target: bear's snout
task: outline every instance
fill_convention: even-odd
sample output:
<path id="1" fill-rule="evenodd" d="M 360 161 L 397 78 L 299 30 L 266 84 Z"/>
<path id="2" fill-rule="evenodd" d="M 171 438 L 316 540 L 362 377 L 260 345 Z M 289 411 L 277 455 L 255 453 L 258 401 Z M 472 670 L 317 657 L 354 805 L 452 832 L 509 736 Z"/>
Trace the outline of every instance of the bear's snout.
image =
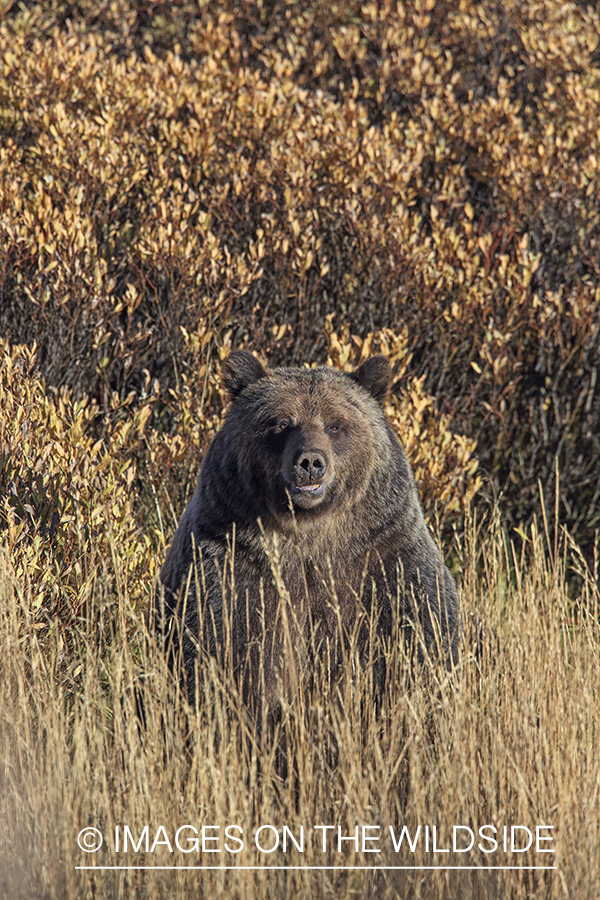
<path id="1" fill-rule="evenodd" d="M 281 472 L 287 491 L 291 494 L 294 504 L 301 508 L 312 508 L 320 503 L 333 478 L 333 466 L 319 439 L 320 435 L 313 429 L 298 428 L 291 434 L 283 455 Z"/>
<path id="2" fill-rule="evenodd" d="M 325 455 L 322 451 L 315 449 L 301 450 L 297 453 L 293 463 L 293 468 L 296 478 L 297 486 L 310 485 L 321 482 L 327 469 L 327 460 Z"/>

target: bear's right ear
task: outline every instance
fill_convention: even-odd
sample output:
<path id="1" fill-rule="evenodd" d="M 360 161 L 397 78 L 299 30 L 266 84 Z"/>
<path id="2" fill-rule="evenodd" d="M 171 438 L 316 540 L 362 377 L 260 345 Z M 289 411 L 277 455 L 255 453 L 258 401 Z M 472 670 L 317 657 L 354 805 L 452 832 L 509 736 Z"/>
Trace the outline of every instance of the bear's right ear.
<path id="1" fill-rule="evenodd" d="M 249 352 L 244 350 L 239 350 L 231 353 L 225 362 L 222 376 L 224 386 L 234 400 L 244 389 L 267 375 L 266 371 L 258 359 Z"/>
<path id="2" fill-rule="evenodd" d="M 382 403 L 386 396 L 390 385 L 392 374 L 391 367 L 389 361 L 381 355 L 377 355 L 366 360 L 349 376 L 368 391 L 378 402 Z"/>

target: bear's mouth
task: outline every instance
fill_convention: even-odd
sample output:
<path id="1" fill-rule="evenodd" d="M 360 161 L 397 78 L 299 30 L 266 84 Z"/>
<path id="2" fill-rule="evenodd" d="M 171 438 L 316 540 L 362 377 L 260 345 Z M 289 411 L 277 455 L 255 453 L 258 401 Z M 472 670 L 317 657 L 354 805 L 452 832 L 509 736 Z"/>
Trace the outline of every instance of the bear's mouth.
<path id="1" fill-rule="evenodd" d="M 319 496 L 323 494 L 324 489 L 323 484 L 311 484 L 307 485 L 292 485 L 292 493 L 299 493 L 308 494 L 312 496 Z"/>

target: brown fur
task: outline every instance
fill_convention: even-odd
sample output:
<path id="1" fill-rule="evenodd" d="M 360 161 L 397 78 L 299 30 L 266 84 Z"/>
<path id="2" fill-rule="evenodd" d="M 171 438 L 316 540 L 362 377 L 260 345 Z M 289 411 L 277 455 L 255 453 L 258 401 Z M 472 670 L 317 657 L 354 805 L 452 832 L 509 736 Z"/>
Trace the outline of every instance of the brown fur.
<path id="1" fill-rule="evenodd" d="M 398 439 L 387 424 L 380 404 L 388 389 L 391 373 L 384 357 L 371 357 L 350 376 L 332 368 L 265 370 L 253 355 L 238 350 L 225 363 L 224 381 L 233 401 L 224 425 L 209 448 L 201 468 L 196 491 L 181 520 L 160 577 L 165 589 L 166 627 L 181 654 L 189 688 L 193 691 L 195 658 L 200 644 L 217 657 L 225 644 L 230 648 L 227 663 L 237 670 L 250 660 L 244 676 L 247 702 L 265 694 L 272 707 L 294 688 L 288 682 L 301 677 L 313 653 L 330 652 L 333 668 L 340 634 L 349 640 L 361 605 L 384 637 L 412 632 L 415 619 L 420 621 L 426 647 L 440 647 L 450 663 L 457 655 L 458 606 L 456 587 L 425 524 L 410 467 Z M 181 643 L 172 623 L 184 624 Z M 258 683 L 261 655 L 265 681 Z M 360 640 L 364 643 L 369 628 L 365 625 Z"/>

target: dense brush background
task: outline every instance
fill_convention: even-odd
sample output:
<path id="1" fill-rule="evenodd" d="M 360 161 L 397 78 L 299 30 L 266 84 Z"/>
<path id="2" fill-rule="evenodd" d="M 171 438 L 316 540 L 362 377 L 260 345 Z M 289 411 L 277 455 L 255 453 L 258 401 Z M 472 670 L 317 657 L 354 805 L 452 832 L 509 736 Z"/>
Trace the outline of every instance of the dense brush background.
<path id="1" fill-rule="evenodd" d="M 0 0 L 0 897 L 212 897 L 600 897 L 600 666 L 597 538 L 600 508 L 600 9 L 584 2 L 472 0 L 365 3 L 310 0 L 194 2 Z M 467 645 L 456 683 L 433 671 L 411 686 L 400 658 L 379 720 L 369 704 L 369 680 L 349 664 L 335 699 L 319 681 L 283 724 L 302 787 L 282 775 L 273 746 L 247 727 L 226 674 L 207 670 L 205 705 L 186 710 L 142 621 L 164 553 L 195 482 L 199 462 L 226 409 L 219 369 L 229 350 L 248 347 L 270 364 L 334 364 L 348 370 L 374 351 L 389 356 L 396 376 L 386 410 L 414 466 L 426 512 L 461 587 L 463 609 L 485 620 L 498 639 L 493 653 L 476 660 Z M 82 873 L 76 833 L 84 826 L 210 824 L 344 824 L 367 823 L 555 824 L 558 870 L 553 873 L 314 873 Z M 146 733 L 136 727 L 131 689 L 143 669 L 150 683 Z"/>

